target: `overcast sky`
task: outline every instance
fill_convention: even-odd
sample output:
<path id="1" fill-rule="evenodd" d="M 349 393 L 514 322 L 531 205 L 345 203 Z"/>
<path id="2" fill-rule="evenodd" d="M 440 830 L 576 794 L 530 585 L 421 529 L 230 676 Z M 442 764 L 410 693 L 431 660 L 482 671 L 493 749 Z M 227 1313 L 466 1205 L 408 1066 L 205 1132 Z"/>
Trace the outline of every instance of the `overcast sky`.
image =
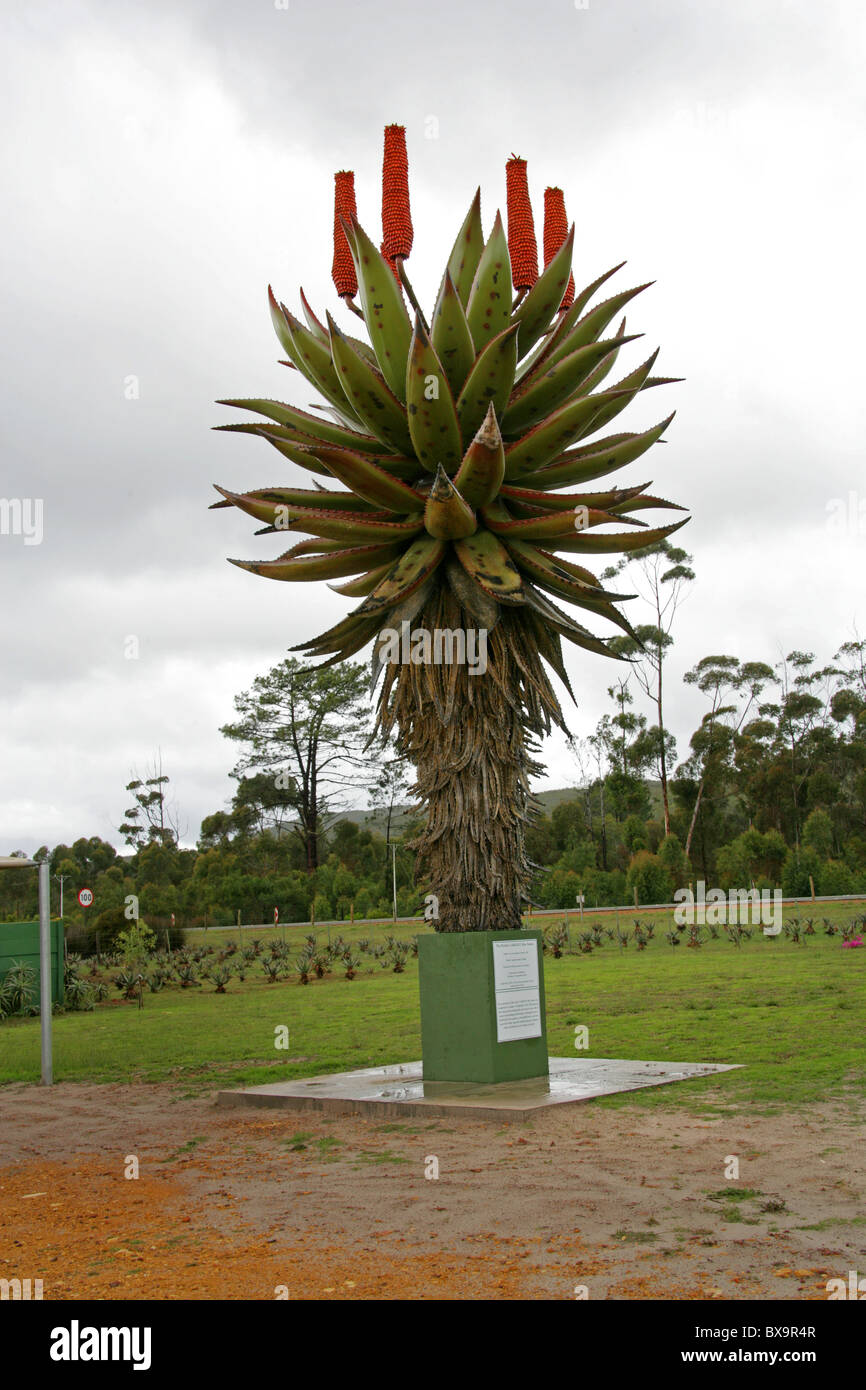
<path id="1" fill-rule="evenodd" d="M 658 371 L 687 378 L 632 405 L 620 428 L 640 429 L 678 409 L 667 440 L 622 475 L 690 506 L 694 518 L 678 538 L 693 554 L 698 580 L 676 622 L 668 718 L 683 757 L 702 707 L 679 677 L 709 651 L 772 660 L 797 647 L 828 660 L 863 615 L 866 492 L 860 323 L 863 310 L 864 8 L 853 0 L 588 0 L 472 0 L 354 0 L 149 0 L 146 5 L 70 1 L 4 8 L 0 76 L 4 218 L 0 498 L 42 501 L 42 538 L 0 534 L 0 853 L 97 833 L 119 845 L 125 781 L 160 749 L 193 841 L 203 816 L 225 805 L 236 751 L 219 733 L 236 693 L 347 609 L 326 586 L 273 584 L 228 566 L 226 555 L 269 558 L 282 548 L 239 512 L 208 512 L 214 480 L 237 490 L 307 477 L 257 439 L 208 432 L 234 415 L 213 403 L 222 396 L 274 396 L 304 405 L 314 397 L 281 366 L 267 311 L 266 284 L 295 309 L 301 284 L 316 307 L 354 328 L 330 284 L 333 171 L 354 168 L 360 217 L 378 241 L 382 126 L 406 124 L 416 237 L 410 269 L 418 293 L 429 306 L 455 233 L 479 182 L 486 230 L 504 199 L 504 162 L 513 151 L 526 158 L 539 226 L 544 185 L 561 184 L 577 228 L 575 272 L 580 285 L 627 258 L 611 289 L 656 280 L 630 314 L 629 329 L 645 333 L 624 370 L 661 344 Z M 579 705 L 568 717 L 575 734 L 589 734 L 607 703 L 608 663 L 569 647 L 567 659 Z M 559 737 L 548 743 L 546 787 L 568 785 L 577 776 Z M 834 498 L 851 507 L 848 525 L 835 524 Z"/>

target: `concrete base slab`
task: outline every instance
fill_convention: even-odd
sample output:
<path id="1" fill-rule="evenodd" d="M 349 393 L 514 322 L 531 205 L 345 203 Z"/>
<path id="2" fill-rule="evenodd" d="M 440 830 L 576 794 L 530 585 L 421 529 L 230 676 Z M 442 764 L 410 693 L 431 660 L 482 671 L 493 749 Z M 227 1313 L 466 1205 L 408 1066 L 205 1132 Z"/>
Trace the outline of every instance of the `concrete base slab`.
<path id="1" fill-rule="evenodd" d="M 735 1069 L 733 1065 L 550 1057 L 550 1077 L 490 1084 L 463 1082 L 424 1082 L 420 1061 L 219 1092 L 216 1100 L 221 1107 L 252 1106 L 318 1111 L 333 1114 L 372 1114 L 385 1117 L 426 1115 L 432 1117 L 461 1115 L 498 1120 L 522 1120 L 550 1106 L 582 1102 L 602 1096 L 703 1077 Z"/>

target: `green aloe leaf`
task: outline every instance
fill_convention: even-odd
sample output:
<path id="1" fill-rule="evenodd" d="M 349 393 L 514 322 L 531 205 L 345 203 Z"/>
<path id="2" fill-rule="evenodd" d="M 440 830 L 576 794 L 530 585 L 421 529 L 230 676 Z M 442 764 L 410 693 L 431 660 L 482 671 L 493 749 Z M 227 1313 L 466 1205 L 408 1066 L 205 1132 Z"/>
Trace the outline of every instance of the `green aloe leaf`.
<path id="1" fill-rule="evenodd" d="M 542 468 L 590 427 L 595 417 L 614 398 L 609 391 L 592 396 L 582 397 L 562 407 L 511 445 L 506 445 L 506 477 L 508 481 L 522 479 L 524 475 Z M 613 394 L 630 398 L 635 392 L 624 391 Z"/>
<path id="2" fill-rule="evenodd" d="M 327 319 L 336 378 L 346 400 L 365 426 L 374 436 L 399 453 L 412 452 L 412 438 L 407 421 L 406 408 L 389 388 L 382 374 L 352 348 L 329 313 Z"/>
<path id="3" fill-rule="evenodd" d="M 372 613 L 379 615 L 407 597 L 434 572 L 449 548 L 446 542 L 425 534 L 413 542 L 394 564 L 386 577 L 356 611 L 360 614 Z"/>
<path id="4" fill-rule="evenodd" d="M 484 419 L 466 453 L 454 481 L 454 485 L 468 504 L 474 508 L 485 505 L 497 498 L 504 476 L 505 460 L 504 449 L 494 407 L 491 402 Z"/>
<path id="5" fill-rule="evenodd" d="M 480 207 L 481 194 L 479 187 L 456 239 L 447 264 L 447 270 L 459 298 L 464 308 L 468 303 L 470 294 L 484 246 Z"/>
<path id="6" fill-rule="evenodd" d="M 389 448 L 377 439 L 330 422 L 318 416 L 280 402 L 263 398 L 219 400 L 218 404 L 244 409 L 271 419 L 288 431 L 284 437 L 290 440 L 290 434 L 299 436 L 297 442 L 302 443 L 318 441 L 343 447 L 354 448 L 373 453 L 387 453 Z M 237 429 L 256 432 L 245 426 L 222 426 L 215 428 L 226 430 Z"/>
<path id="7" fill-rule="evenodd" d="M 457 470 L 463 454 L 462 438 L 456 410 L 447 377 L 421 320 L 417 315 L 409 355 L 406 384 L 408 427 L 415 453 L 427 472 L 434 473 L 439 463 L 449 472 Z"/>
<path id="8" fill-rule="evenodd" d="M 431 339 L 434 350 L 441 363 L 455 400 L 463 388 L 475 362 L 475 349 L 463 305 L 454 285 L 450 273 L 447 269 L 431 321 Z"/>
<path id="9" fill-rule="evenodd" d="M 556 540 L 551 546 L 553 550 L 581 553 L 623 553 L 641 550 L 656 544 L 679 529 L 688 522 L 688 517 L 683 520 L 661 528 L 650 528 L 626 532 L 588 534 L 586 530 L 576 531 L 571 535 Z"/>
<path id="10" fill-rule="evenodd" d="M 244 561 L 233 559 L 228 562 L 238 567 L 262 576 L 280 580 L 309 582 L 342 577 L 367 570 L 369 566 L 384 563 L 391 563 L 397 551 L 396 545 L 365 545 L 312 556 L 290 554 L 273 561 Z"/>
<path id="11" fill-rule="evenodd" d="M 425 497 L 366 456 L 352 451 L 320 446 L 317 451 L 317 458 L 330 472 L 350 489 L 352 494 L 378 507 L 383 507 L 399 514 L 408 514 L 424 510 Z"/>
<path id="12" fill-rule="evenodd" d="M 513 386 L 517 359 L 516 339 L 517 331 L 516 325 L 511 325 L 487 345 L 479 355 L 458 399 L 456 408 L 463 444 L 467 444 L 480 428 L 492 403 L 498 420 L 504 412 Z"/>
<path id="13" fill-rule="evenodd" d="M 629 634 L 633 635 L 632 626 L 611 602 L 602 597 L 592 587 L 565 571 L 556 556 L 529 543 L 509 539 L 504 542 L 518 565 L 536 584 L 579 607 L 607 618 Z"/>
<path id="14" fill-rule="evenodd" d="M 309 382 L 342 414 L 349 417 L 347 424 L 353 426 L 363 422 L 352 402 L 346 398 L 332 358 L 330 344 L 324 344 L 283 306 L 279 306 L 287 327 L 288 357 Z"/>
<path id="15" fill-rule="evenodd" d="M 519 328 L 517 349 L 519 358 L 525 357 L 548 327 L 564 296 L 571 273 L 574 237 L 573 224 L 562 246 L 536 281 L 514 314 L 512 320 Z"/>
<path id="16" fill-rule="evenodd" d="M 512 303 L 511 272 L 507 241 L 500 214 L 497 213 L 493 229 L 479 261 L 472 286 L 467 309 L 467 318 L 475 347 L 478 353 L 493 339 L 508 327 Z"/>
<path id="17" fill-rule="evenodd" d="M 598 278 L 577 295 L 571 306 L 560 314 L 557 322 L 518 369 L 518 378 L 521 379 L 529 375 L 565 337 L 579 320 L 584 308 L 604 282 L 621 269 L 626 262 L 622 262 Z"/>
<path id="18" fill-rule="evenodd" d="M 597 340 L 599 336 L 620 311 L 635 297 L 651 286 L 654 282 L 646 282 L 609 298 L 591 310 L 568 331 L 563 333 L 544 358 L 545 366 L 549 366 L 582 347 Z"/>
<path id="19" fill-rule="evenodd" d="M 471 579 L 490 597 L 507 604 L 522 604 L 525 600 L 520 572 L 502 542 L 487 529 L 479 529 L 474 535 L 453 543 L 456 556 Z"/>
<path id="20" fill-rule="evenodd" d="M 547 417 L 581 388 L 581 395 L 589 395 L 595 385 L 588 379 L 599 364 L 609 357 L 614 361 L 617 348 L 643 335 L 629 335 L 590 344 L 582 348 L 537 372 L 512 398 L 504 415 L 503 428 L 506 435 L 521 433 Z"/>
<path id="21" fill-rule="evenodd" d="M 638 433 L 623 433 L 609 436 L 565 453 L 538 472 L 527 473 L 521 480 L 523 485 L 541 489 L 554 488 L 597 479 L 637 459 L 662 437 L 675 416 L 674 411 L 665 420 L 645 431 Z"/>
<path id="22" fill-rule="evenodd" d="M 333 491 L 322 489 L 305 489 L 276 486 L 270 488 L 256 489 L 243 494 L 246 498 L 260 501 L 265 504 L 287 507 L 323 507 L 330 510 L 374 510 L 374 505 L 347 491 Z M 215 488 L 222 494 L 223 500 L 212 504 L 210 509 L 218 509 L 234 505 L 234 495 L 215 484 Z M 262 514 L 261 519 L 270 520 L 268 514 Z M 379 502 L 375 506 L 381 508 L 383 504 Z"/>
<path id="23" fill-rule="evenodd" d="M 347 226 L 347 239 L 355 265 L 364 317 L 371 343 L 384 379 L 393 393 L 401 402 L 405 400 L 406 365 L 412 333 L 411 325 L 401 290 L 390 267 L 357 220 L 353 218 Z"/>

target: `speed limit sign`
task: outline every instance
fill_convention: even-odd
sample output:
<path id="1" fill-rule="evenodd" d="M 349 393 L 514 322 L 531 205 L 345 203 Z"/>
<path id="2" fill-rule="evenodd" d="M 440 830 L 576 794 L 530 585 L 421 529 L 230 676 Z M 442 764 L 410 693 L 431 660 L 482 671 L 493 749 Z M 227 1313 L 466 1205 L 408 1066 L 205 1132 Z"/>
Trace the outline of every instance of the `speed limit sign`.
<path id="1" fill-rule="evenodd" d="M 79 903 L 84 909 L 92 905 L 93 901 L 93 892 L 88 888 L 82 888 L 77 895 Z"/>

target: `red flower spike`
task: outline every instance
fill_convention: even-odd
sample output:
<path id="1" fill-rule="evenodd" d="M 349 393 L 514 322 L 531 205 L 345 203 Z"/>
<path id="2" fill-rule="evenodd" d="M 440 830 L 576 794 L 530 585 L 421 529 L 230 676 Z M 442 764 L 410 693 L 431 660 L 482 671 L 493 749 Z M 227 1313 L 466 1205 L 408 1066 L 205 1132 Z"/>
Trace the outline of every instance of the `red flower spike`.
<path id="1" fill-rule="evenodd" d="M 544 263 L 546 267 L 564 243 L 568 234 L 568 221 L 565 208 L 563 190 L 557 187 L 547 187 L 544 194 Z M 573 303 L 575 295 L 575 282 L 572 274 L 569 279 L 568 285 L 560 307 L 565 310 Z"/>
<path id="2" fill-rule="evenodd" d="M 538 278 L 538 252 L 531 204 L 528 189 L 526 161 L 513 155 L 506 165 L 508 245 L 512 271 L 512 280 L 515 290 L 529 290 Z"/>
<path id="3" fill-rule="evenodd" d="M 383 253 L 397 274 L 395 264 L 396 258 L 408 258 L 413 244 L 413 228 L 410 210 L 408 175 L 408 162 L 404 126 L 394 124 L 385 126 L 382 191 L 382 203 Z"/>
<path id="4" fill-rule="evenodd" d="M 334 234 L 334 254 L 332 268 L 332 276 L 337 292 L 340 296 L 352 298 L 357 294 L 358 286 L 354 264 L 341 219 L 349 220 L 357 214 L 353 171 L 340 171 L 335 174 Z"/>

